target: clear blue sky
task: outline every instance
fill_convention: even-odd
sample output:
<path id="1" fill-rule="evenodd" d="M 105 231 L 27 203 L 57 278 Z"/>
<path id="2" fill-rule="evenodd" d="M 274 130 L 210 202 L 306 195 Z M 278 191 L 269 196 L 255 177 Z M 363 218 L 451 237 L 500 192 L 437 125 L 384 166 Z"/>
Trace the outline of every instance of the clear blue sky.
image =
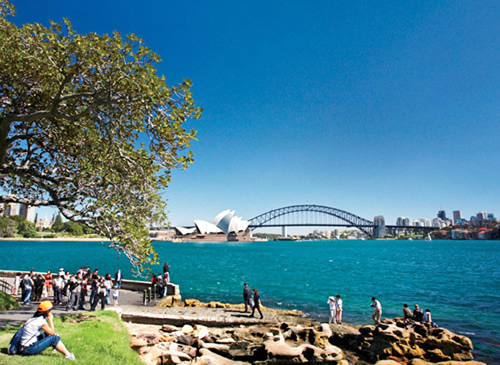
<path id="1" fill-rule="evenodd" d="M 69 17 L 78 33 L 137 33 L 149 47 L 164 58 L 158 69 L 172 85 L 186 77 L 192 79 L 195 99 L 204 112 L 200 120 L 188 124 L 198 130 L 198 140 L 192 147 L 196 161 L 188 170 L 175 172 L 172 183 L 165 196 L 169 204 L 169 217 L 173 225 L 191 225 L 193 219 L 211 219 L 221 210 L 231 208 L 247 219 L 269 210 L 287 205 L 313 203 L 340 208 L 370 219 L 383 214 L 390 225 L 400 216 L 433 218 L 441 208 L 451 215 L 451 210 L 460 209 L 467 218 L 481 210 L 500 215 L 500 76 L 500 1 L 494 1 L 250 1 L 187 0 L 179 1 L 52 1 L 13 1 L 18 11 L 15 23 L 59 21 Z"/>

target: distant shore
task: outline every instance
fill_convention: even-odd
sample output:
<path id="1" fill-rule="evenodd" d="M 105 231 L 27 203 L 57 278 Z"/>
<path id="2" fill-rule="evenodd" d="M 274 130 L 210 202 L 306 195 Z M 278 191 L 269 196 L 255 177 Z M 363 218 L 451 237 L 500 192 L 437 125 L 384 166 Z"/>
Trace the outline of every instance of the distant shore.
<path id="1" fill-rule="evenodd" d="M 70 237 L 66 237 L 44 238 L 43 237 L 37 238 L 16 238 L 10 237 L 12 238 L 0 238 L 0 241 L 97 241 L 110 242 L 110 240 L 105 238 L 90 238 Z"/>

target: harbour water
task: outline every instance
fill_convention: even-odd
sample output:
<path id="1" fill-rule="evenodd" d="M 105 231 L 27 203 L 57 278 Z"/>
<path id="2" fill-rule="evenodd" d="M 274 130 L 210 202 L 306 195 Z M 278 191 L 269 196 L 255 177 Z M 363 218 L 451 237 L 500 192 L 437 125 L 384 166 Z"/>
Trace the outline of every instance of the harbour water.
<path id="1" fill-rule="evenodd" d="M 158 241 L 154 243 L 162 261 L 168 261 L 171 269 L 171 281 L 180 285 L 182 297 L 235 303 L 241 302 L 243 283 L 259 289 L 263 305 L 270 307 L 301 310 L 316 319 L 327 320 L 327 297 L 340 294 L 344 303 L 344 322 L 356 324 L 367 324 L 371 322 L 371 297 L 376 296 L 383 305 L 383 317 L 401 316 L 403 303 L 408 303 L 411 309 L 416 302 L 424 309 L 430 308 L 434 320 L 438 325 L 472 338 L 475 348 L 475 359 L 491 364 L 500 362 L 500 241 L 349 241 L 333 241 L 226 243 L 175 243 Z M 128 261 L 101 242 L 47 241 L 0 241 L 0 269 L 13 270 L 58 271 L 60 267 L 73 272 L 83 265 L 98 268 L 100 274 L 113 273 L 120 267 L 126 278 L 133 278 Z M 161 273 L 161 264 L 153 268 L 153 272 Z"/>

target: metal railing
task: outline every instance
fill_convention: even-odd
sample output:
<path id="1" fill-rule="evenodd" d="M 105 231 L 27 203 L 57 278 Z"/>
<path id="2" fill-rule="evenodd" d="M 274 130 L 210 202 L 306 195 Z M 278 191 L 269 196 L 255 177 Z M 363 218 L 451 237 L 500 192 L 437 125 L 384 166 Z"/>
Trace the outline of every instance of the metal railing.
<path id="1" fill-rule="evenodd" d="M 11 294 L 13 291 L 13 285 L 12 285 L 6 281 L 2 279 L 0 279 L 0 291 L 1 291 L 5 293 Z"/>

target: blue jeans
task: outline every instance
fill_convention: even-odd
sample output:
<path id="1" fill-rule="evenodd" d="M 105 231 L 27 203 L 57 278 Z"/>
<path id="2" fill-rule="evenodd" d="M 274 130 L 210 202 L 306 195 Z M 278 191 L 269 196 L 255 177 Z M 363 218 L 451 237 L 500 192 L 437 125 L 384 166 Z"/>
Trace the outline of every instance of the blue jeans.
<path id="1" fill-rule="evenodd" d="M 27 288 L 26 290 L 25 288 L 25 293 L 24 304 L 26 304 L 30 302 L 31 294 L 32 290 L 31 288 Z"/>
<path id="2" fill-rule="evenodd" d="M 106 289 L 106 293 L 105 298 L 106 304 L 109 305 L 110 303 L 110 298 L 109 300 L 110 293 L 110 289 Z"/>
<path id="3" fill-rule="evenodd" d="M 23 348 L 21 355 L 33 355 L 41 353 L 43 351 L 50 346 L 54 347 L 55 348 L 58 344 L 60 340 L 60 337 L 56 335 L 49 335 L 51 336 L 47 336 L 40 340 L 34 343 L 28 347 Z"/>

